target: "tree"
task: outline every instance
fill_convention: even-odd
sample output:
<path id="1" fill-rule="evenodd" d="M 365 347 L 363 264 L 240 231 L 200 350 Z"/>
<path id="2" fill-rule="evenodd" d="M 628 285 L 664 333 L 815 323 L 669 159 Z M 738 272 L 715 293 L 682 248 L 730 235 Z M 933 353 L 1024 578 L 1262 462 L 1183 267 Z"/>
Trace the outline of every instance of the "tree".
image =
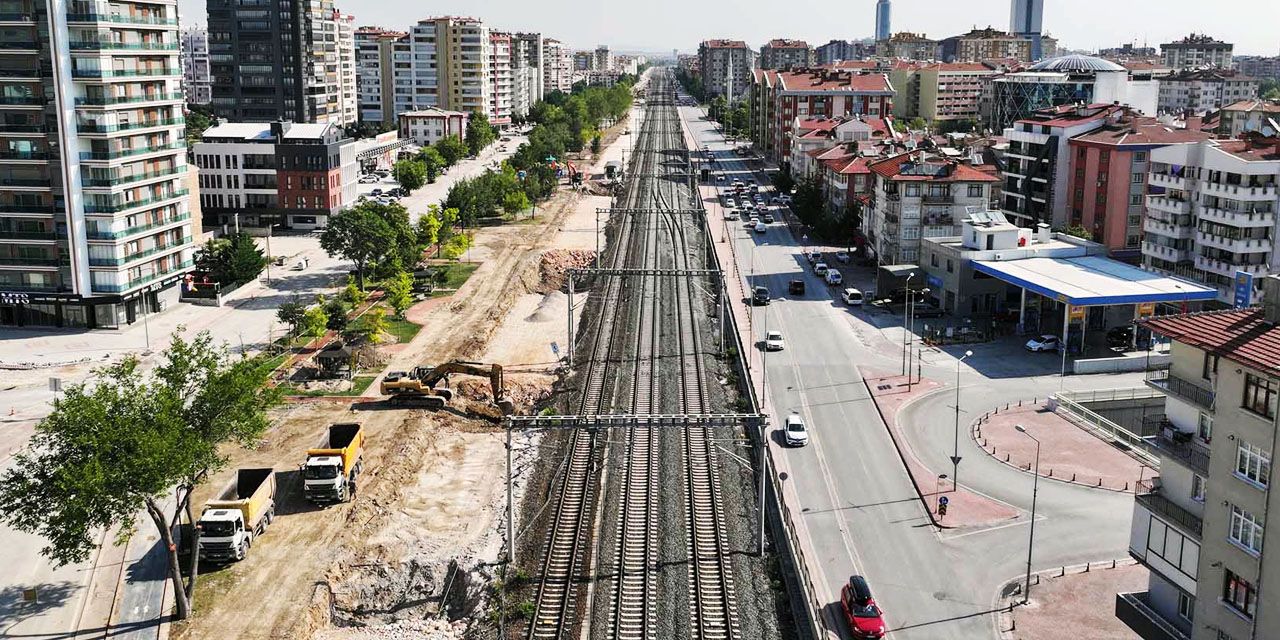
<path id="1" fill-rule="evenodd" d="M 363 329 L 369 341 L 374 344 L 382 343 L 382 336 L 387 332 L 389 324 L 386 319 L 386 315 L 383 307 L 374 307 L 366 312 L 364 319 Z"/>
<path id="2" fill-rule="evenodd" d="M 432 146 L 426 146 L 421 149 L 418 156 L 418 160 L 422 163 L 426 173 L 426 178 L 428 183 L 435 183 L 440 174 L 442 169 L 446 166 L 445 160 L 438 150 Z"/>
<path id="3" fill-rule="evenodd" d="M 281 304 L 277 311 L 277 319 L 288 326 L 290 334 L 296 334 L 306 311 L 306 305 L 301 302 L 296 295 L 291 301 Z"/>
<path id="4" fill-rule="evenodd" d="M 525 192 L 517 190 L 507 193 L 503 200 L 502 207 L 504 212 L 513 217 L 530 206 L 530 202 Z"/>
<path id="5" fill-rule="evenodd" d="M 467 155 L 467 148 L 463 141 L 455 136 L 447 135 L 434 145 L 437 151 L 445 161 L 445 166 L 450 167 L 458 163 L 461 159 Z"/>
<path id="6" fill-rule="evenodd" d="M 396 162 L 392 169 L 392 175 L 402 188 L 411 193 L 425 185 L 427 181 L 427 170 L 425 164 L 417 160 L 406 159 Z"/>
<path id="7" fill-rule="evenodd" d="M 1077 225 L 1073 225 L 1062 229 L 1062 233 L 1076 237 L 1091 241 L 1094 240 L 1093 233 L 1083 226 Z"/>
<path id="8" fill-rule="evenodd" d="M 1260 80 L 1259 84 L 1258 93 L 1260 97 L 1266 100 L 1280 100 L 1280 79 L 1267 78 Z"/>
<path id="9" fill-rule="evenodd" d="M 486 114 L 479 111 L 473 111 L 469 117 L 466 132 L 465 143 L 471 155 L 476 155 L 490 144 L 497 138 Z"/>
<path id="10" fill-rule="evenodd" d="M 320 239 L 321 246 L 331 257 L 340 257 L 355 263 L 359 288 L 364 290 L 364 279 L 366 268 L 383 256 L 396 240 L 396 232 L 374 207 L 384 206 L 369 200 L 330 216 L 329 222 Z"/>
<path id="11" fill-rule="evenodd" d="M 419 218 L 416 227 L 419 242 L 424 246 L 437 245 L 442 222 L 439 214 L 440 206 L 434 204 L 429 206 L 428 212 Z"/>
<path id="12" fill-rule="evenodd" d="M 322 308 L 327 318 L 325 325 L 327 329 L 332 330 L 339 333 L 345 330 L 348 323 L 347 315 L 351 309 L 341 297 L 334 297 L 323 301 Z"/>
<path id="13" fill-rule="evenodd" d="M 301 335 L 311 337 L 317 337 L 323 335 L 329 323 L 329 316 L 321 303 L 308 308 L 304 313 L 302 320 L 299 326 L 299 331 Z"/>
<path id="14" fill-rule="evenodd" d="M 190 104 L 186 106 L 185 123 L 185 139 L 189 148 L 200 141 L 204 132 L 214 123 L 213 113 L 211 108 L 205 105 Z"/>
<path id="15" fill-rule="evenodd" d="M 354 278 L 348 275 L 346 287 L 339 294 L 340 299 L 352 308 L 358 307 L 366 301 L 368 294 L 359 288 L 356 284 Z"/>
<path id="16" fill-rule="evenodd" d="M 602 146 L 601 136 L 597 134 L 598 135 L 593 136 L 591 144 L 591 152 L 596 155 L 600 154 Z"/>
<path id="17" fill-rule="evenodd" d="M 383 283 L 383 289 L 387 302 L 395 312 L 397 316 L 403 318 L 406 310 L 413 304 L 412 292 L 413 286 L 413 278 L 407 271 L 401 271 Z"/>
<path id="18" fill-rule="evenodd" d="M 254 444 L 270 424 L 265 411 L 279 400 L 279 391 L 265 386 L 270 372 L 257 358 L 232 358 L 224 347 L 215 347 L 207 331 L 188 342 L 176 333 L 155 372 L 144 378 L 135 356 L 95 371 L 93 380 L 68 387 L 54 402 L 53 411 L 38 423 L 29 447 L 15 456 L 15 462 L 0 476 L 0 498 L 6 505 L 0 519 L 19 530 L 44 537 L 48 543 L 40 552 L 59 566 L 87 560 L 96 547 L 96 532 L 119 527 L 118 545 L 136 528 L 138 515 L 145 511 L 163 542 L 179 620 L 189 617 L 198 574 L 198 529 L 191 527 L 190 555 L 185 586 L 173 532 L 181 513 L 194 524 L 190 493 L 204 478 L 225 466 L 225 444 Z M 161 507 L 176 486 L 180 500 L 171 519 Z"/>
<path id="19" fill-rule="evenodd" d="M 269 260 L 247 232 L 240 232 L 221 238 L 208 240 L 200 249 L 195 257 L 197 269 L 210 275 L 213 279 L 221 284 L 244 283 L 256 279 L 266 266 Z"/>

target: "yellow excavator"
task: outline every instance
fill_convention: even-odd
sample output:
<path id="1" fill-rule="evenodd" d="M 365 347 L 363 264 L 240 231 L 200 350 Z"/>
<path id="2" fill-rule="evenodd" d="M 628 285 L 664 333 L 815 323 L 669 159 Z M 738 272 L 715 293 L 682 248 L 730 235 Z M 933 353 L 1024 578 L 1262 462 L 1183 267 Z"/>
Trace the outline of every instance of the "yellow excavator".
<path id="1" fill-rule="evenodd" d="M 430 409 L 441 409 L 452 400 L 453 392 L 447 385 L 448 377 L 453 374 L 471 375 L 489 378 L 495 403 L 505 416 L 514 413 L 514 403 L 506 396 L 503 381 L 503 370 L 501 365 L 456 360 L 437 366 L 418 366 L 409 371 L 392 371 L 385 376 L 380 387 L 381 394 L 388 397 L 391 404 L 419 403 Z M 447 386 L 436 387 L 442 380 Z"/>

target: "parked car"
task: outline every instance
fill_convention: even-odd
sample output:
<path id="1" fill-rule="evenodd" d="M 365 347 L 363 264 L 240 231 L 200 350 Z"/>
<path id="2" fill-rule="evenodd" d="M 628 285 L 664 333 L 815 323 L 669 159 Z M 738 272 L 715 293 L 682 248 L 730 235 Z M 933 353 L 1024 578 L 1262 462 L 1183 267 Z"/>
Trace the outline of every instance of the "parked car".
<path id="1" fill-rule="evenodd" d="M 791 295 L 797 295 L 801 296 L 805 294 L 806 286 L 804 280 L 798 279 L 789 280 L 788 289 L 788 293 Z"/>
<path id="2" fill-rule="evenodd" d="M 1107 345 L 1113 349 L 1128 349 L 1133 343 L 1133 325 L 1121 325 L 1109 329 L 1106 335 Z"/>
<path id="3" fill-rule="evenodd" d="M 944 313 L 943 309 L 930 303 L 925 303 L 917 302 L 912 311 L 913 318 L 928 318 L 941 317 Z"/>
<path id="4" fill-rule="evenodd" d="M 723 174 L 717 174 L 716 179 L 717 182 L 723 182 L 727 179 L 726 178 Z"/>
<path id="5" fill-rule="evenodd" d="M 809 438 L 807 427 L 802 418 L 796 413 L 789 414 L 784 422 L 784 441 L 789 446 L 804 446 L 808 444 Z"/>
<path id="6" fill-rule="evenodd" d="M 885 626 L 882 613 L 871 594 L 864 577 L 856 575 L 850 577 L 849 582 L 841 589 L 841 606 L 852 635 L 856 638 L 876 639 L 883 638 L 885 633 Z"/>
<path id="7" fill-rule="evenodd" d="M 839 262 L 844 263 L 848 263 L 850 260 L 850 256 L 848 252 L 844 251 L 840 251 L 835 253 L 835 259 Z"/>
<path id="8" fill-rule="evenodd" d="M 370 195 L 375 197 L 378 196 L 382 195 L 384 193 L 383 189 L 379 188 L 375 188 L 370 191 Z"/>
<path id="9" fill-rule="evenodd" d="M 841 298 L 847 306 L 862 306 L 864 302 L 864 294 L 859 290 L 855 288 L 845 288 L 841 294 Z"/>
<path id="10" fill-rule="evenodd" d="M 784 340 L 783 335 L 780 331 L 772 330 L 766 333 L 765 348 L 768 351 L 779 351 L 784 349 Z"/>
<path id="11" fill-rule="evenodd" d="M 1054 335 L 1046 335 L 1039 336 L 1028 341 L 1025 346 L 1026 349 L 1033 352 L 1056 351 L 1060 346 L 1060 341 L 1058 337 Z"/>
<path id="12" fill-rule="evenodd" d="M 512 138 L 505 136 L 500 138 L 500 142 L 510 142 Z"/>
<path id="13" fill-rule="evenodd" d="M 825 276 L 829 268 L 825 262 L 819 261 L 814 266 L 814 273 L 819 276 Z"/>
<path id="14" fill-rule="evenodd" d="M 828 285 L 836 286 L 843 283 L 841 271 L 834 269 L 828 269 L 825 275 L 825 279 Z"/>
<path id="15" fill-rule="evenodd" d="M 757 221 L 754 229 L 757 234 L 763 234 L 767 232 L 768 228 L 766 224 L 762 221 Z"/>
<path id="16" fill-rule="evenodd" d="M 768 289 L 762 286 L 753 287 L 752 304 L 756 306 L 762 306 L 770 304 L 770 297 Z"/>
<path id="17" fill-rule="evenodd" d="M 367 174 L 362 176 L 357 180 L 361 184 L 370 184 L 377 183 L 380 179 L 377 175 Z"/>

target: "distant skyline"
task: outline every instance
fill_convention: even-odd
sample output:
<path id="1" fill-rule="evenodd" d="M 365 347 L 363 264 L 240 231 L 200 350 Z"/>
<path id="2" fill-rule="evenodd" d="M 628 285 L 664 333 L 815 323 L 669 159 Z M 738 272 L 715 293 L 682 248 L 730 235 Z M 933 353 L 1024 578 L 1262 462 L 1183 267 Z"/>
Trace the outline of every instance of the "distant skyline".
<path id="1" fill-rule="evenodd" d="M 799 38 L 816 47 L 832 39 L 856 39 L 873 37 L 876 0 L 800 0 L 781 4 L 759 0 L 713 1 L 661 0 L 627 3 L 530 2 L 526 0 L 435 0 L 429 3 L 336 1 L 339 10 L 355 16 L 357 25 L 374 25 L 404 30 L 422 18 L 440 15 L 462 15 L 480 18 L 493 29 L 538 31 L 584 50 L 603 43 L 614 49 L 693 53 L 701 40 L 712 38 L 739 38 L 756 48 L 773 38 Z M 1198 0 L 1045 0 L 1044 30 L 1068 48 L 1090 50 L 1133 42 L 1154 47 L 1197 31 L 1235 44 L 1235 54 L 1280 56 L 1276 25 L 1280 23 L 1280 3 L 1275 0 L 1221 0 L 1208 4 Z M 893 32 L 910 31 L 938 39 L 983 27 L 1009 28 L 1010 0 L 893 0 Z M 184 24 L 206 25 L 207 21 L 204 0 L 178 0 Z"/>

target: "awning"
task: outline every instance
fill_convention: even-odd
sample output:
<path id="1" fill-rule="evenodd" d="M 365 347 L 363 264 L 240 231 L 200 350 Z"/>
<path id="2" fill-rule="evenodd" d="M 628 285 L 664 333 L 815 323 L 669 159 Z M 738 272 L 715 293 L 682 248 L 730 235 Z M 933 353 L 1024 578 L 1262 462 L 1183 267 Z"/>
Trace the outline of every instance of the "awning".
<path id="1" fill-rule="evenodd" d="M 1129 264 L 1097 256 L 1068 258 L 1030 258 L 1006 261 L 973 261 L 975 270 L 1055 300 L 1079 306 L 1091 306 L 1154 303 L 1177 303 L 1217 299 L 1217 290 L 1194 282 L 1144 270 Z"/>

